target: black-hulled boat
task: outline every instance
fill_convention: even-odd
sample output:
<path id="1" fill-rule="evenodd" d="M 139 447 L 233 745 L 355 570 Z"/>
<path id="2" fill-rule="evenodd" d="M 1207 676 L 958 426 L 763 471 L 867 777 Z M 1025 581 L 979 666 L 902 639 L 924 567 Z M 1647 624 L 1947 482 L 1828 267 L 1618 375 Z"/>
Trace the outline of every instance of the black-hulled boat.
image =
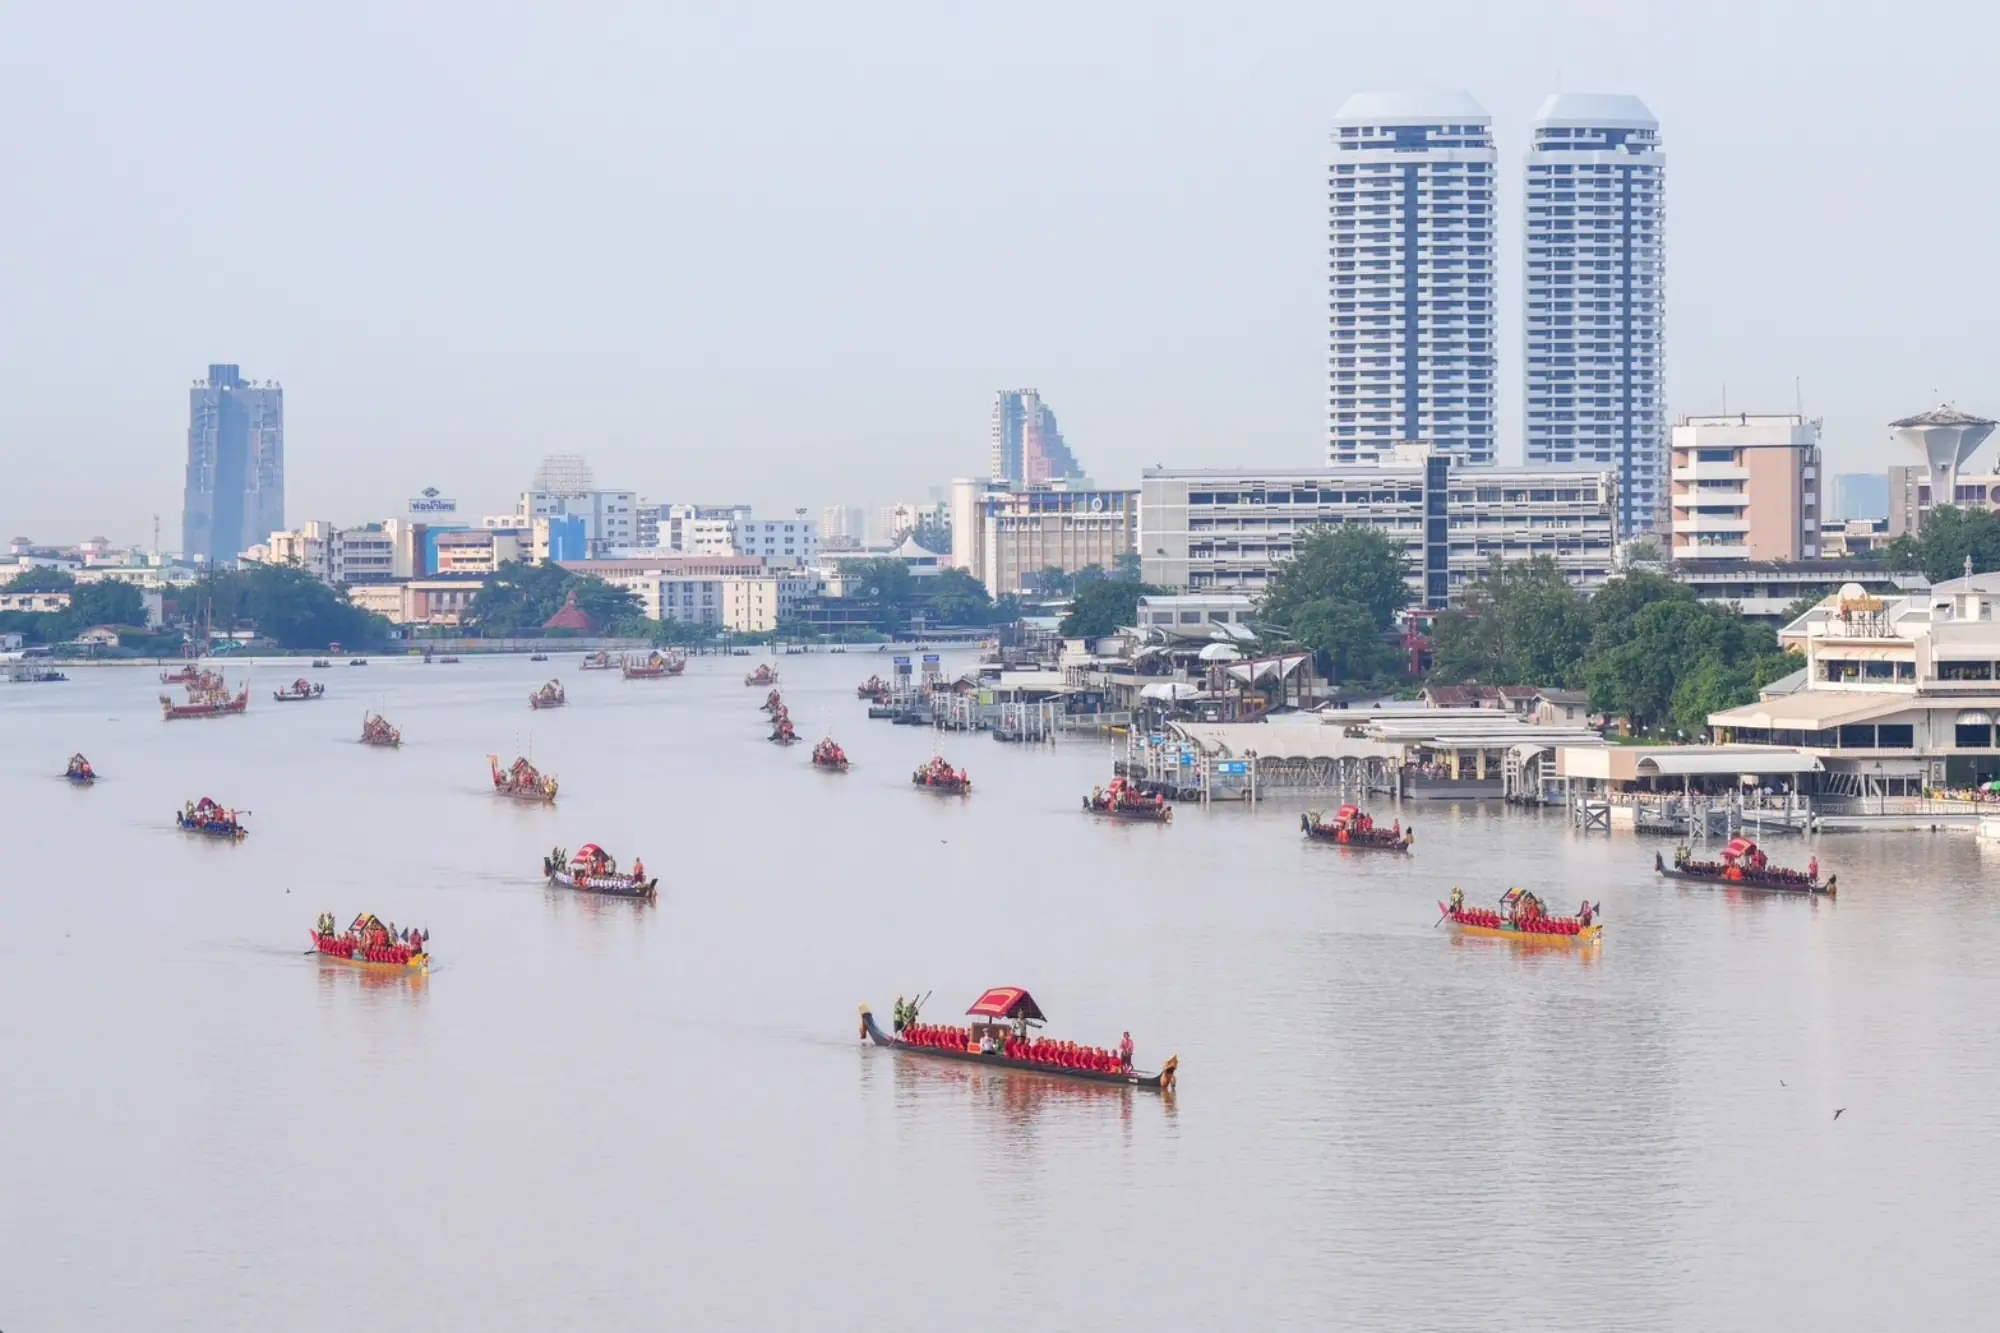
<path id="1" fill-rule="evenodd" d="M 1837 896 L 1837 875 L 1819 881 L 1817 859 L 1813 858 L 1806 872 L 1768 866 L 1754 841 L 1737 837 L 1729 843 L 1718 862 L 1696 862 L 1687 848 L 1677 849 L 1675 862 L 1670 865 L 1656 852 L 1656 873 L 1669 879 L 1703 884 L 1718 888 L 1806 896 Z"/>
<path id="2" fill-rule="evenodd" d="M 1027 991 L 1002 986 L 986 991 L 966 1014 L 986 1021 L 961 1029 L 914 1025 L 898 1035 L 882 1032 L 867 1004 L 860 1005 L 861 1039 L 911 1055 L 1121 1087 L 1173 1092 L 1177 1085 L 1178 1056 L 1171 1057 L 1159 1072 L 1150 1073 L 1119 1064 L 1115 1056 L 1100 1060 L 1070 1044 L 1022 1038 L 1028 1026 L 1043 1023 L 1043 1014 Z M 981 1039 L 989 1039 L 996 1049 L 980 1050 Z"/>
<path id="3" fill-rule="evenodd" d="M 1414 828 L 1403 828 L 1399 821 L 1389 828 L 1379 827 L 1355 806 L 1343 804 L 1331 821 L 1323 821 L 1317 810 L 1301 814 L 1301 831 L 1310 839 L 1358 849 L 1408 852 L 1414 844 Z"/>
<path id="4" fill-rule="evenodd" d="M 658 877 L 645 877 L 642 861 L 636 862 L 632 873 L 620 873 L 613 860 L 593 843 L 580 849 L 573 861 L 561 848 L 544 857 L 544 873 L 552 886 L 572 889 L 581 892 L 651 901 L 657 898 Z"/>

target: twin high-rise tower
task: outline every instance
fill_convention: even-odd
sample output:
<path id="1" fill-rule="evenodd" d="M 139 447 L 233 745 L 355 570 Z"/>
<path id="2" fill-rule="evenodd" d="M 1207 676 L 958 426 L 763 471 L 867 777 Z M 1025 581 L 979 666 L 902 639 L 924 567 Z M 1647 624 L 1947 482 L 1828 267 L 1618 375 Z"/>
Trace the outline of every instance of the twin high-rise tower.
<path id="1" fill-rule="evenodd" d="M 1335 116 L 1330 171 L 1328 459 L 1332 464 L 1366 464 L 1398 442 L 1427 442 L 1472 467 L 1497 463 L 1496 152 L 1488 113 L 1468 95 L 1365 93 L 1352 97 Z M 1665 493 L 1663 169 L 1657 123 L 1638 98 L 1559 94 L 1546 100 L 1534 121 L 1525 188 L 1524 263 L 1525 454 L 1528 464 L 1597 464 L 1618 469 L 1621 536 L 1650 531 Z"/>

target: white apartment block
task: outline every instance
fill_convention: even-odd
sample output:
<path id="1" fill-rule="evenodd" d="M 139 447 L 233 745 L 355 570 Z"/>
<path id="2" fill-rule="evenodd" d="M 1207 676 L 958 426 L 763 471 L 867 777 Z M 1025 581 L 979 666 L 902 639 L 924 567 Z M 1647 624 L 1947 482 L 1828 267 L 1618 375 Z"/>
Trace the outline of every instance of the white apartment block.
<path id="1" fill-rule="evenodd" d="M 1404 546 L 1415 608 L 1443 609 L 1495 559 L 1522 560 L 1547 554 L 1575 586 L 1588 589 L 1605 583 L 1614 573 L 1616 472 L 1604 469 L 1456 468 L 1452 456 L 1420 445 L 1393 447 L 1377 463 L 1311 470 L 1148 469 L 1143 473 L 1139 514 L 1139 548 L 1144 582 L 1174 591 L 1261 595 L 1302 535 L 1316 528 L 1351 523 L 1371 525 Z"/>
<path id="2" fill-rule="evenodd" d="M 1376 462 L 1397 444 L 1427 442 L 1469 464 L 1484 465 L 1496 461 L 1495 151 L 1487 112 L 1467 94 L 1362 93 L 1351 97 L 1334 118 L 1329 182 L 1330 248 L 1328 462 L 1335 467 Z"/>
<path id="3" fill-rule="evenodd" d="M 1536 117 L 1526 165 L 1524 251 L 1525 459 L 1532 465 L 1610 466 L 1620 473 L 1620 535 L 1628 539 L 1653 530 L 1666 506 L 1664 156 L 1655 119 L 1638 97 L 1565 93 L 1547 98 Z"/>
<path id="4" fill-rule="evenodd" d="M 761 520 L 745 517 L 734 522 L 729 533 L 731 553 L 762 558 L 771 565 L 805 565 L 816 559 L 819 548 L 819 526 L 818 521 L 796 517 L 778 520 Z"/>
<path id="5" fill-rule="evenodd" d="M 576 493 L 561 494 L 545 491 L 525 491 L 520 494 L 511 526 L 532 530 L 534 520 L 564 517 L 584 519 L 587 544 L 593 556 L 636 545 L 639 526 L 637 492 L 613 490 L 592 490 Z M 502 526 L 491 519 L 487 519 L 487 526 Z"/>

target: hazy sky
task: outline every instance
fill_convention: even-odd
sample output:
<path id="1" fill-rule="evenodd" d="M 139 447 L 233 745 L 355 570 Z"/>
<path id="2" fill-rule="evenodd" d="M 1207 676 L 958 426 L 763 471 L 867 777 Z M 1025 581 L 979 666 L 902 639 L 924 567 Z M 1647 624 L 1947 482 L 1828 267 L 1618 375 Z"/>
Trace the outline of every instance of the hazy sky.
<path id="1" fill-rule="evenodd" d="M 888 501 L 984 468 L 990 396 L 1000 386 L 1039 386 L 1084 465 L 1103 484 L 1133 484 L 1145 465 L 1314 464 L 1323 456 L 1326 126 L 1348 93 L 1371 87 L 1467 88 L 1493 113 L 1502 157 L 1502 457 L 1520 457 L 1518 165 L 1530 116 L 1550 90 L 1636 92 L 1662 120 L 1668 172 L 1670 409 L 1792 408 L 1794 376 L 1827 428 L 1832 472 L 1898 462 L 1882 423 L 1945 398 L 2000 415 L 1994 372 L 1996 150 L 1990 94 L 1998 21 L 1986 6 L 1745 2 L 1428 4 L 589 5 L 349 0 L 332 6 L 194 3 L 14 4 L 0 8 L 0 169 L 6 173 L 0 255 L 0 537 L 148 539 L 153 513 L 177 546 L 189 381 L 218 360 L 286 385 L 290 520 L 383 518 L 426 484 L 460 497 L 472 513 L 507 505 L 545 452 L 584 452 L 600 479 L 659 499 L 748 500 L 765 509 Z"/>

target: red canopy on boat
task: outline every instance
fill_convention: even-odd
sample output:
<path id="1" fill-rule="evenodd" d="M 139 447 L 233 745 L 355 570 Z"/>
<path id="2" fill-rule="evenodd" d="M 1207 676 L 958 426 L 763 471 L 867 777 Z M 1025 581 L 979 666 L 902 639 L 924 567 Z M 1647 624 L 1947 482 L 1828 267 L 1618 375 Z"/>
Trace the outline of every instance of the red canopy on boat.
<path id="1" fill-rule="evenodd" d="M 1725 862 L 1735 860 L 1754 853 L 1757 849 L 1756 843 L 1748 838 L 1736 837 L 1731 840 L 1722 853 L 1722 858 Z"/>
<path id="2" fill-rule="evenodd" d="M 1020 1017 L 1039 1022 L 1045 1021 L 1045 1017 L 1030 994 L 1021 988 L 1000 987 L 987 990 L 969 1010 L 966 1014 L 1001 1019 Z"/>

